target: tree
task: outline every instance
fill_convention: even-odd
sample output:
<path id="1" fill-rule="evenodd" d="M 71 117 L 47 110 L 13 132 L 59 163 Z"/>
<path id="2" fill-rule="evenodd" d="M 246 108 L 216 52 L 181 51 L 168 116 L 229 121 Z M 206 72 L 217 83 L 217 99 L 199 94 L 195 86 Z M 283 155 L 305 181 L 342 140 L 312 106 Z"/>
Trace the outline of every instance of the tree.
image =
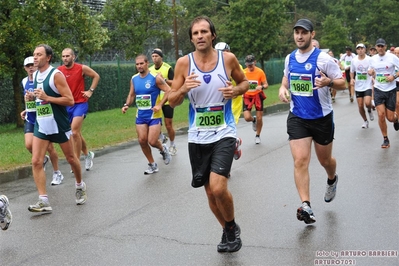
<path id="1" fill-rule="evenodd" d="M 322 24 L 324 35 L 320 39 L 321 47 L 327 47 L 333 51 L 338 56 L 340 52 L 342 52 L 346 46 L 351 46 L 351 43 L 348 37 L 350 29 L 343 26 L 343 21 L 335 16 L 331 15 L 328 15 L 325 20 Z"/>
<path id="2" fill-rule="evenodd" d="M 293 1 L 289 0 L 282 0 L 278 1 L 272 0 L 237 0 L 233 1 L 229 1 L 230 7 L 226 8 L 227 14 L 226 21 L 223 25 L 223 32 L 227 33 L 225 36 L 226 40 L 234 50 L 237 56 L 245 56 L 248 54 L 253 54 L 264 69 L 264 61 L 268 60 L 272 54 L 280 49 L 280 39 L 279 37 L 282 33 L 283 26 L 289 17 L 288 12 L 293 7 Z"/>
<path id="3" fill-rule="evenodd" d="M 137 55 L 143 53 L 145 41 L 151 38 L 171 38 L 170 30 L 172 23 L 172 18 L 176 11 L 172 8 L 167 6 L 164 0 L 157 1 L 155 0 L 144 1 L 140 0 L 108 0 L 104 8 L 104 15 L 114 28 L 110 33 L 111 40 L 109 48 L 126 52 L 126 58 L 133 58 Z"/>
<path id="4" fill-rule="evenodd" d="M 101 49 L 104 44 L 108 41 L 107 30 L 101 27 L 102 15 L 95 14 L 91 14 L 90 9 L 82 4 L 79 0 L 68 1 L 52 0 L 29 0 L 25 1 L 3 0 L 0 3 L 0 79 L 5 78 L 12 77 L 12 83 L 14 95 L 14 101 L 16 109 L 17 126 L 23 126 L 23 122 L 19 115 L 22 109 L 22 92 L 20 84 L 22 79 L 26 74 L 23 68 L 23 61 L 25 57 L 32 55 L 34 49 L 38 44 L 43 43 L 49 44 L 53 49 L 55 53 L 61 53 L 62 49 L 66 47 L 71 47 L 78 50 L 81 55 L 90 54 Z"/>

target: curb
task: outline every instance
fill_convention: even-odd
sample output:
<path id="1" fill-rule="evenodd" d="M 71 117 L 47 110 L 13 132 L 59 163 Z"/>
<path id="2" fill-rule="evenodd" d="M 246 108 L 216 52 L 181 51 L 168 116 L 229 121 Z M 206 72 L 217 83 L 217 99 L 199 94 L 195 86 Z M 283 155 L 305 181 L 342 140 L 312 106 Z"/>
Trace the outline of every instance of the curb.
<path id="1" fill-rule="evenodd" d="M 15 169 L 6 172 L 0 173 L 0 184 L 1 184 L 25 178 L 32 177 L 32 170 L 31 166 L 26 166 Z M 120 150 L 127 149 L 133 146 L 138 144 L 137 140 L 127 142 L 111 146 L 107 146 L 94 151 L 96 157 L 104 155 Z M 289 104 L 282 103 L 266 107 L 264 110 L 264 115 L 269 115 L 282 112 L 289 110 L 290 106 Z M 182 135 L 187 134 L 188 127 L 184 127 L 186 128 L 181 128 L 176 130 L 176 135 Z M 66 165 L 67 163 L 65 159 L 60 159 L 59 162 L 60 165 Z"/>

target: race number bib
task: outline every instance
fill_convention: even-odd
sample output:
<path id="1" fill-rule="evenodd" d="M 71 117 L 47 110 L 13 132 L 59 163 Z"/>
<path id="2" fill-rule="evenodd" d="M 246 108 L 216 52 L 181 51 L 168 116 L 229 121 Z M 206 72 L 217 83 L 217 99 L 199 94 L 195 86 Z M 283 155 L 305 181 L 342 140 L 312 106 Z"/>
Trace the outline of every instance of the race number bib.
<path id="1" fill-rule="evenodd" d="M 290 88 L 291 94 L 298 96 L 312 97 L 313 95 L 313 84 L 312 75 L 310 74 L 292 74 L 291 72 L 290 79 Z"/>
<path id="2" fill-rule="evenodd" d="M 147 94 L 143 95 L 137 95 L 136 98 L 136 104 L 138 109 L 141 110 L 150 110 L 152 107 L 151 95 L 150 94 Z"/>
<path id="3" fill-rule="evenodd" d="M 226 126 L 225 122 L 224 113 L 224 107 L 225 107 L 223 103 L 214 103 L 216 104 L 200 105 L 195 105 L 196 111 L 195 122 L 197 130 L 202 131 L 215 131 Z"/>
<path id="4" fill-rule="evenodd" d="M 361 73 L 357 72 L 356 75 L 358 81 L 366 81 L 367 79 L 367 73 Z"/>
<path id="5" fill-rule="evenodd" d="M 255 91 L 258 85 L 258 82 L 256 81 L 250 80 L 249 83 L 249 87 L 248 91 Z"/>
<path id="6" fill-rule="evenodd" d="M 28 112 L 36 112 L 36 102 L 34 101 L 27 101 L 25 104 L 25 110 Z"/>
<path id="7" fill-rule="evenodd" d="M 50 103 L 48 102 L 41 101 L 37 101 L 36 104 L 36 109 L 37 117 L 41 118 L 46 117 L 52 117 L 53 115 L 53 111 Z"/>
<path id="8" fill-rule="evenodd" d="M 380 83 L 388 83 L 387 78 L 389 75 L 390 74 L 377 74 L 376 76 L 376 80 Z"/>

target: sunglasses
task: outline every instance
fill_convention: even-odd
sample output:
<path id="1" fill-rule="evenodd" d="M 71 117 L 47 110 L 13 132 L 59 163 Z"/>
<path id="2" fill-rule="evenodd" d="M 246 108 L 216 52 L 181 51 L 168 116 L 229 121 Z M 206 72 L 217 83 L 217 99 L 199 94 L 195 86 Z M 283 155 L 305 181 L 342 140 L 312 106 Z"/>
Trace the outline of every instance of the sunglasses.
<path id="1" fill-rule="evenodd" d="M 379 48 L 386 46 L 384 45 L 376 45 L 377 47 L 381 47 Z"/>
<path id="2" fill-rule="evenodd" d="M 35 65 L 33 64 L 29 64 L 25 65 L 25 67 L 30 67 Z"/>

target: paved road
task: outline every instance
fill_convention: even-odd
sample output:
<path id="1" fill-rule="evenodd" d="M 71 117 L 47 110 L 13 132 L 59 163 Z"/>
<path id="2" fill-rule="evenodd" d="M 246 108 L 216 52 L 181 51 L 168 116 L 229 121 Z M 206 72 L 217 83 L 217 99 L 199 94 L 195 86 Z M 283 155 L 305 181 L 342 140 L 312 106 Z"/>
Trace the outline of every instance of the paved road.
<path id="1" fill-rule="evenodd" d="M 376 120 L 370 123 L 370 129 L 361 129 L 362 122 L 355 103 L 349 103 L 348 94 L 339 92 L 335 106 L 336 133 L 333 153 L 337 159 L 340 178 L 336 200 L 328 204 L 323 200 L 327 176 L 314 155 L 310 164 L 312 205 L 317 221 L 314 225 L 307 225 L 296 220 L 296 210 L 300 203 L 293 179 L 293 164 L 286 133 L 286 111 L 265 116 L 261 145 L 254 145 L 254 134 L 250 124 L 241 119 L 238 126 L 238 131 L 243 140 L 243 157 L 234 163 L 229 187 L 235 200 L 236 220 L 241 225 L 243 246 L 239 252 L 231 254 L 220 254 L 216 252 L 216 244 L 220 241 L 221 229 L 208 207 L 204 190 L 191 188 L 191 180 L 187 149 L 187 135 L 176 137 L 178 152 L 169 166 L 164 166 L 155 150 L 155 157 L 160 167 L 160 172 L 149 177 L 142 174 L 147 165 L 138 145 L 129 145 L 108 151 L 98 151 L 93 169 L 83 175 L 88 187 L 88 202 L 82 206 L 75 205 L 74 194 L 74 179 L 68 172 L 69 167 L 63 163 L 60 168 L 66 176 L 63 185 L 47 188 L 53 209 L 53 214 L 39 215 L 28 212 L 27 207 L 36 201 L 37 193 L 31 177 L 0 184 L 0 192 L 9 196 L 14 217 L 13 223 L 9 230 L 0 233 L 0 265 L 276 265 L 315 265 L 355 263 L 359 265 L 398 265 L 399 235 L 398 165 L 399 149 L 399 134 L 389 125 L 391 148 L 381 149 L 382 138 Z M 394 251 L 387 254 L 376 251 Z M 47 174 L 50 184 L 50 170 Z"/>

